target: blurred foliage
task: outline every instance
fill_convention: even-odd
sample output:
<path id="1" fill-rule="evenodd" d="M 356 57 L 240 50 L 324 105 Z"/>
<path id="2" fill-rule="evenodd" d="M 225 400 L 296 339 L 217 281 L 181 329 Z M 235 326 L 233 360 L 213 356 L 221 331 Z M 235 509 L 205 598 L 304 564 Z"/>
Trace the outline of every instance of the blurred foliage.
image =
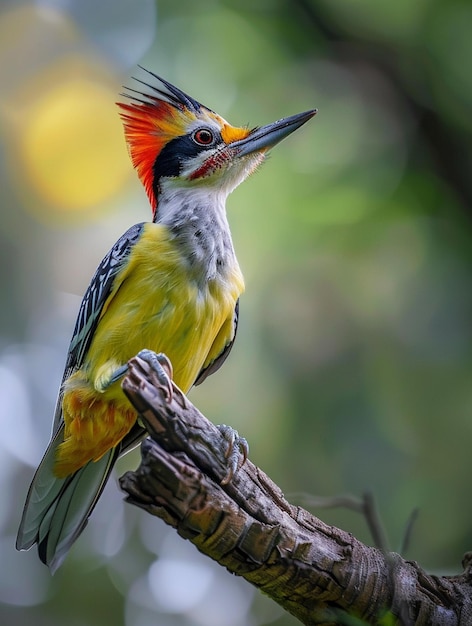
<path id="1" fill-rule="evenodd" d="M 52 579 L 33 553 L 15 553 L 14 539 L 27 486 L 48 439 L 55 397 L 79 301 L 99 260 L 129 224 L 150 218 L 147 202 L 127 158 L 114 101 L 138 62 L 162 75 L 235 123 L 262 124 L 316 105 L 319 116 L 275 150 L 269 163 L 230 197 L 229 210 L 238 255 L 247 279 L 238 340 L 228 364 L 191 397 L 213 421 L 233 424 L 249 439 L 252 457 L 285 491 L 321 495 L 374 491 L 393 545 L 398 545 L 409 513 L 418 505 L 420 513 L 408 556 L 436 572 L 459 571 L 462 553 L 472 547 L 472 508 L 469 497 L 472 339 L 471 311 L 472 103 L 472 4 L 462 0 L 400 0 L 390 3 L 367 0 L 222 0 L 140 1 L 45 0 L 4 3 L 0 7 L 0 143 L 2 296 L 0 354 L 1 423 L 0 616 L 1 624 L 167 626 L 293 624 L 293 620 L 243 582 L 225 575 L 160 523 L 122 503 L 121 495 L 112 480 L 88 527 L 62 569 Z M 349 511 L 320 512 L 321 517 L 370 542 L 364 521 Z M 119 463 L 120 473 L 138 463 L 137 451 Z"/>

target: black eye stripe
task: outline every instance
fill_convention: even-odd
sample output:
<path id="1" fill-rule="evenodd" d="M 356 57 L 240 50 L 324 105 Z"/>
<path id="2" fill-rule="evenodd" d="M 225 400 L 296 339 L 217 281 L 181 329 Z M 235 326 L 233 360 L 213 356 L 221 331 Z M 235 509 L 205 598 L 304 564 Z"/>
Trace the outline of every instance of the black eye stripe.
<path id="1" fill-rule="evenodd" d="M 221 136 L 211 129 L 205 128 L 200 128 L 189 134 L 178 137 L 170 141 L 161 151 L 156 159 L 153 169 L 154 177 L 154 187 L 157 188 L 158 182 L 161 177 L 175 177 L 179 176 L 184 162 L 191 159 L 204 151 L 212 148 L 223 140 Z M 205 130 L 212 134 L 212 141 L 208 144 L 202 144 L 197 142 L 194 138 L 196 133 Z"/>

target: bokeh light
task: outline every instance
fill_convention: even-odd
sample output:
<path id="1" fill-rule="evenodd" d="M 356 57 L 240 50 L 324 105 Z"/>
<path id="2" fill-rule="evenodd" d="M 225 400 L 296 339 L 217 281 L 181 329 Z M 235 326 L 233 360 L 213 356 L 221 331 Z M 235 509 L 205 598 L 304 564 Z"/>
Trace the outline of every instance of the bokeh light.
<path id="1" fill-rule="evenodd" d="M 62 80 L 54 81 L 54 86 L 34 103 L 22 121 L 19 140 L 20 148 L 21 170 L 34 187 L 34 192 L 41 196 L 41 204 L 69 213 L 89 211 L 121 190 L 130 172 L 129 160 L 123 147 L 123 140 L 120 122 L 112 106 L 115 96 L 113 89 L 104 87 L 102 82 L 77 78 L 67 79 L 71 74 L 65 66 L 60 72 Z"/>

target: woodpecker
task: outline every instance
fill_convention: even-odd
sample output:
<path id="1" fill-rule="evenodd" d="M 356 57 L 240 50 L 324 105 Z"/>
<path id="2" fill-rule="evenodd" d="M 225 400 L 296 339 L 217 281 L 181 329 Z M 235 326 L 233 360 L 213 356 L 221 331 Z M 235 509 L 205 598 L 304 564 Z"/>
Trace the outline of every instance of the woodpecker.
<path id="1" fill-rule="evenodd" d="M 152 209 L 152 221 L 134 225 L 120 237 L 99 265 L 81 304 L 69 349 L 55 412 L 51 441 L 31 483 L 17 537 L 17 550 L 29 549 L 36 542 L 40 559 L 54 572 L 84 528 L 118 458 L 137 445 L 145 434 L 119 383 L 128 361 L 136 354 L 166 354 L 172 363 L 174 383 L 185 393 L 218 369 L 226 359 L 234 342 L 238 322 L 239 300 L 245 284 L 234 250 L 225 208 L 226 197 L 264 161 L 268 150 L 316 115 L 313 109 L 257 128 L 235 127 L 207 107 L 152 72 L 142 69 L 149 74 L 151 83 L 137 78 L 139 89 L 127 89 L 125 102 L 118 103 L 131 160 L 147 193 Z"/>

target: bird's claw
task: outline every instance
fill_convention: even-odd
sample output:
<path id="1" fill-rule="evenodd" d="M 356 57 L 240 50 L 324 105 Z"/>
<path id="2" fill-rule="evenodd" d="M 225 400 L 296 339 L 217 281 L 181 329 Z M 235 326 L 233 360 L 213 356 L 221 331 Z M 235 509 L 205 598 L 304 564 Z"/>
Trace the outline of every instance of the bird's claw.
<path id="1" fill-rule="evenodd" d="M 156 353 L 148 349 L 143 349 L 138 353 L 137 357 L 146 362 L 150 367 L 152 372 L 155 376 L 157 383 L 164 393 L 166 397 L 167 402 L 172 402 L 174 391 L 174 386 L 172 381 L 173 371 L 171 362 L 165 354 L 161 353 Z"/>
<path id="2" fill-rule="evenodd" d="M 222 486 L 228 484 L 233 478 L 238 469 L 243 466 L 247 459 L 249 450 L 249 446 L 246 439 L 240 436 L 236 430 L 229 426 L 223 424 L 217 426 L 227 443 L 227 448 L 225 452 L 225 458 L 227 462 L 227 471 L 225 476 L 221 482 Z"/>

